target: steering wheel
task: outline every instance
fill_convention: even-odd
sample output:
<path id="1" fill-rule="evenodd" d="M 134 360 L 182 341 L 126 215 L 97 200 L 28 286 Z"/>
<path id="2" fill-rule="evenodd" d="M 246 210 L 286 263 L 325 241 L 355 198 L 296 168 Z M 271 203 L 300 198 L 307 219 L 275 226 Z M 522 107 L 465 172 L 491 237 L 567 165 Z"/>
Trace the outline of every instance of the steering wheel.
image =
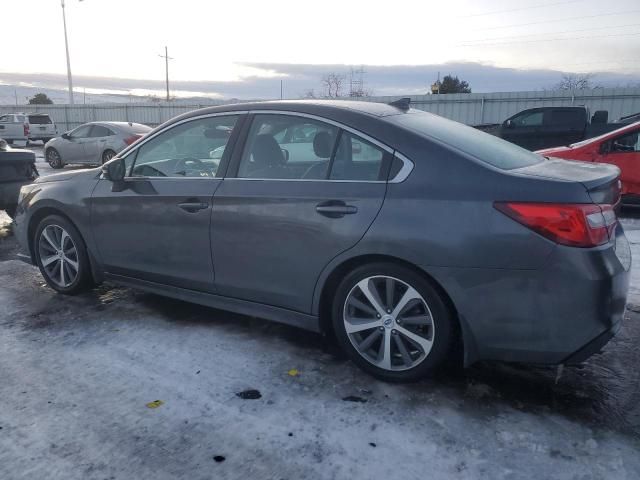
<path id="1" fill-rule="evenodd" d="M 186 176 L 187 166 L 188 163 L 196 164 L 191 169 L 197 170 L 201 173 L 206 173 L 208 177 L 209 175 L 207 167 L 204 162 L 198 159 L 191 157 L 185 157 L 187 158 L 178 159 L 174 167 L 175 171 L 174 173 L 179 174 Z"/>

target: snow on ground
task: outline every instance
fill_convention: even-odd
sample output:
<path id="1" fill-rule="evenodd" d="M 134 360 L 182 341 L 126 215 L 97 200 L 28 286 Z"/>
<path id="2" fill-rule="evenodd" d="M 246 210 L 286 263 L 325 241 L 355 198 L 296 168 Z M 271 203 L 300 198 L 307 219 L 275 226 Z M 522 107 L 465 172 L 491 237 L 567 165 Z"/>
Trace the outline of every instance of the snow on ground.
<path id="1" fill-rule="evenodd" d="M 640 268 L 634 269 L 630 316 L 618 337 L 582 368 L 568 368 L 556 385 L 554 369 L 484 364 L 462 372 L 452 366 L 438 377 L 412 385 L 392 385 L 376 381 L 339 356 L 319 336 L 293 328 L 108 285 L 78 297 L 63 297 L 48 289 L 36 269 L 12 259 L 10 229 L 0 229 L 0 479 L 281 479 L 459 478 L 464 479 L 638 479 L 640 475 L 640 355 L 637 346 L 640 336 L 640 285 Z M 640 219 L 624 220 L 635 257 L 640 259 Z M 258 389 L 262 398 L 246 401 L 235 394 L 248 389 Z M 165 403 L 151 410 L 145 404 L 159 399 Z M 6 226 L 8 219 L 0 212 L 0 225 Z"/>

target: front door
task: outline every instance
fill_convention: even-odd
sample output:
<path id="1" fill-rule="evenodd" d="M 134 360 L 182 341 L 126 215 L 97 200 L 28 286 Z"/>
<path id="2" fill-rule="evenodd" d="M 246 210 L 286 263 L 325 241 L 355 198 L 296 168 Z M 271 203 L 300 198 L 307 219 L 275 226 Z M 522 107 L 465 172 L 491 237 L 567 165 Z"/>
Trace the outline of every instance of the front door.
<path id="1" fill-rule="evenodd" d="M 104 179 L 99 181 L 92 195 L 92 223 L 94 238 L 101 262 L 107 272 L 183 288 L 208 292 L 214 291 L 214 270 L 211 256 L 210 229 L 212 198 L 223 179 L 217 177 L 219 164 L 229 154 L 235 124 L 240 115 L 202 117 L 175 125 L 144 142 L 124 158 L 128 172 L 122 191 L 114 191 L 114 183 Z"/>
<path id="2" fill-rule="evenodd" d="M 322 270 L 335 256 L 352 247 L 361 239 L 381 208 L 386 189 L 386 173 L 392 155 L 388 149 L 327 123 L 301 116 L 278 114 L 258 114 L 253 117 L 242 151 L 236 147 L 229 175 L 215 193 L 212 220 L 212 250 L 216 273 L 216 284 L 219 294 L 286 308 L 305 313 L 310 312 L 316 282 Z"/>
<path id="3" fill-rule="evenodd" d="M 70 132 L 67 138 L 66 138 L 61 146 L 59 153 L 65 163 L 81 162 L 85 162 L 86 160 L 84 145 L 89 139 L 90 133 L 93 126 L 94 125 L 89 124 L 83 125 Z"/>
<path id="4" fill-rule="evenodd" d="M 640 129 L 636 129 L 609 140 L 604 151 L 596 156 L 595 161 L 599 162 L 610 163 L 619 167 L 621 171 L 622 191 L 622 195 L 629 195 L 640 196 Z"/>
<path id="5" fill-rule="evenodd" d="M 542 110 L 534 110 L 524 112 L 506 121 L 501 127 L 500 132 L 500 136 L 504 139 L 529 150 L 536 150 L 544 147 L 541 137 L 543 128 L 544 116 L 545 112 Z"/>

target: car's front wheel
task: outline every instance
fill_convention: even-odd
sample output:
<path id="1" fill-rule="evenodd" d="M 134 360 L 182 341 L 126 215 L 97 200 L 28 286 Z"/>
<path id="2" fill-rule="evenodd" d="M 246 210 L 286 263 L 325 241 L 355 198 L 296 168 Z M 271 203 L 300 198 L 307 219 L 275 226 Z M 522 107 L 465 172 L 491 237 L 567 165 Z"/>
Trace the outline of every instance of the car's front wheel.
<path id="1" fill-rule="evenodd" d="M 52 168 L 57 169 L 63 168 L 64 164 L 62 159 L 60 155 L 56 149 L 52 148 L 48 148 L 46 152 L 46 159 L 49 164 Z"/>
<path id="2" fill-rule="evenodd" d="M 423 276 L 408 268 L 391 263 L 376 263 L 359 267 L 346 276 L 338 286 L 333 305 L 333 325 L 337 340 L 353 361 L 364 370 L 376 377 L 388 381 L 414 381 L 426 375 L 438 367 L 449 353 L 454 331 L 452 314 L 438 292 Z"/>
<path id="3" fill-rule="evenodd" d="M 66 219 L 57 215 L 51 215 L 42 220 L 37 229 L 34 240 L 34 250 L 37 264 L 47 284 L 56 291 L 66 294 L 75 294 L 85 290 L 92 285 L 92 278 L 89 261 L 85 244 L 78 230 Z"/>
<path id="4" fill-rule="evenodd" d="M 102 164 L 103 164 L 111 160 L 116 154 L 113 150 L 105 150 L 103 154 L 102 155 Z"/>

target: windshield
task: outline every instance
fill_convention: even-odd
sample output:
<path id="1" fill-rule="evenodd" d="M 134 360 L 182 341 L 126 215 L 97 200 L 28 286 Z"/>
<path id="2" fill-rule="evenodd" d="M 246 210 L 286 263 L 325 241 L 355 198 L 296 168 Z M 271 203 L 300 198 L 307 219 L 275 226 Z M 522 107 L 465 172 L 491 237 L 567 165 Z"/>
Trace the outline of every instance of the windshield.
<path id="1" fill-rule="evenodd" d="M 436 139 L 461 151 L 468 154 L 485 163 L 504 170 L 508 170 L 530 166 L 544 161 L 543 157 L 497 137 L 483 132 L 477 129 L 425 112 L 414 110 L 407 114 L 388 117 L 388 120 L 428 138 Z"/>

